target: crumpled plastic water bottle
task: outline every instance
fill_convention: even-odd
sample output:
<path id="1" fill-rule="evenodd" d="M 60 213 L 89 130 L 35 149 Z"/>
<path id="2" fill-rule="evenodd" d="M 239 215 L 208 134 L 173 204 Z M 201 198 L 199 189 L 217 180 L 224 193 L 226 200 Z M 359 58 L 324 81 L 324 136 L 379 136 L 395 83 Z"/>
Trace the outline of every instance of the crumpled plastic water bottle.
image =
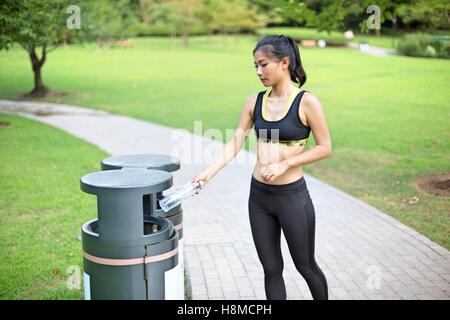
<path id="1" fill-rule="evenodd" d="M 183 201 L 193 195 L 203 187 L 204 183 L 201 179 L 200 181 L 194 182 L 190 181 L 190 182 L 181 187 L 176 188 L 171 194 L 166 196 L 159 200 L 159 204 L 163 211 L 167 212 L 169 211 L 178 205 Z"/>

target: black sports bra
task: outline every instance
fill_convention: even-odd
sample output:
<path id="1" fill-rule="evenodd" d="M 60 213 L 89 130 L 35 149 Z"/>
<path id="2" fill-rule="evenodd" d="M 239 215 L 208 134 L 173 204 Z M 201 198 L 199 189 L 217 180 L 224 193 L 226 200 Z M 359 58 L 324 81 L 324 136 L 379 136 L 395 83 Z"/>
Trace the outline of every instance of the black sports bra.
<path id="1" fill-rule="evenodd" d="M 303 124 L 299 116 L 300 101 L 305 91 L 303 90 L 299 92 L 295 91 L 292 93 L 285 107 L 284 116 L 279 120 L 274 121 L 266 120 L 265 114 L 265 110 L 267 102 L 267 98 L 271 90 L 272 89 L 258 92 L 258 95 L 253 113 L 254 127 L 256 136 L 260 141 L 276 143 L 280 143 L 292 146 L 299 146 L 306 145 L 311 129 Z"/>

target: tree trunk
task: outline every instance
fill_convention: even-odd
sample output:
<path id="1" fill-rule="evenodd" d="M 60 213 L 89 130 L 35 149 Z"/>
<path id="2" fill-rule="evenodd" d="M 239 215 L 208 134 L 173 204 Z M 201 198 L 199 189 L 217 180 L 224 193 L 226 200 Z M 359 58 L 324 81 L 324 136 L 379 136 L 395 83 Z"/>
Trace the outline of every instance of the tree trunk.
<path id="1" fill-rule="evenodd" d="M 182 36 L 183 34 L 183 45 L 184 47 L 188 47 L 189 45 L 189 33 L 187 31 L 183 31 Z"/>
<path id="2" fill-rule="evenodd" d="M 211 45 L 212 43 L 212 30 L 209 30 L 208 33 L 208 44 Z"/>
<path id="3" fill-rule="evenodd" d="M 34 44 L 28 48 L 28 52 L 30 57 L 32 68 L 34 75 L 34 89 L 25 96 L 34 97 L 42 97 L 46 95 L 49 90 L 43 83 L 42 78 L 41 71 L 46 59 L 46 45 L 43 46 L 41 59 L 39 59 L 36 53 Z"/>
<path id="4" fill-rule="evenodd" d="M 227 30 L 223 30 L 223 42 L 226 49 L 228 46 L 228 37 Z"/>
<path id="5" fill-rule="evenodd" d="M 142 21 L 145 25 L 150 25 L 152 22 L 148 14 L 149 4 L 147 0 L 139 0 L 139 9 L 140 17 Z"/>
<path id="6" fill-rule="evenodd" d="M 172 46 L 172 50 L 176 50 L 176 40 L 177 42 L 176 35 L 176 30 L 172 31 L 171 32 Z"/>

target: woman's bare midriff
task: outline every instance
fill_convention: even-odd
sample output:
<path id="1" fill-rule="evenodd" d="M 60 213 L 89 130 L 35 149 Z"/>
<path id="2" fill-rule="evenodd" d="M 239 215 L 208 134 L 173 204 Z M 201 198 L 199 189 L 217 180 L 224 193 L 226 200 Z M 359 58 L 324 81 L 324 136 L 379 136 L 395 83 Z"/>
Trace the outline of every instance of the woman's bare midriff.
<path id="1" fill-rule="evenodd" d="M 270 143 L 257 141 L 257 163 L 253 171 L 253 177 L 257 180 L 266 184 L 279 185 L 291 183 L 300 179 L 303 175 L 303 171 L 302 166 L 294 167 L 290 168 L 280 176 L 271 182 L 265 181 L 261 175 L 261 168 L 267 165 L 277 163 L 294 156 L 301 154 L 304 150 L 304 146 L 289 146 L 277 143 Z"/>

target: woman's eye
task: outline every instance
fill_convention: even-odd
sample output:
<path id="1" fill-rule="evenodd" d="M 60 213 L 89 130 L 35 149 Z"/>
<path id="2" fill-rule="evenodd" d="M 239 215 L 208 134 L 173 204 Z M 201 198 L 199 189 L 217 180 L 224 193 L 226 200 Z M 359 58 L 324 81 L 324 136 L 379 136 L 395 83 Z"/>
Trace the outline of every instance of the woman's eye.
<path id="1" fill-rule="evenodd" d="M 265 64 L 261 66 L 263 66 L 264 67 L 268 65 L 266 64 Z"/>

